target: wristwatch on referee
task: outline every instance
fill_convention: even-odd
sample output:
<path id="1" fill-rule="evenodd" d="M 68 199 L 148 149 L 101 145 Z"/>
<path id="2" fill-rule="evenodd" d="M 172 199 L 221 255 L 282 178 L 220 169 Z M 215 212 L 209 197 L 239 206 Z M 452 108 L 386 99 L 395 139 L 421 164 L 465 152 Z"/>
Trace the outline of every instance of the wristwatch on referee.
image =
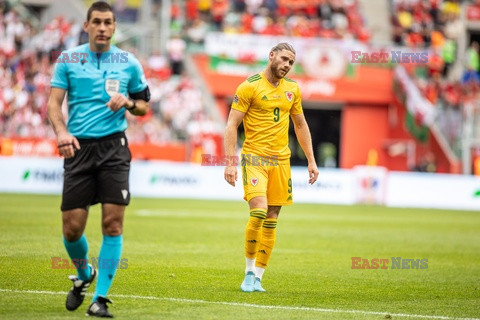
<path id="1" fill-rule="evenodd" d="M 126 109 L 129 111 L 133 111 L 136 107 L 136 100 L 135 100 L 131 98 L 128 99 L 133 102 L 133 106 L 132 107 L 128 107 L 128 105 L 125 106 L 125 110 Z"/>

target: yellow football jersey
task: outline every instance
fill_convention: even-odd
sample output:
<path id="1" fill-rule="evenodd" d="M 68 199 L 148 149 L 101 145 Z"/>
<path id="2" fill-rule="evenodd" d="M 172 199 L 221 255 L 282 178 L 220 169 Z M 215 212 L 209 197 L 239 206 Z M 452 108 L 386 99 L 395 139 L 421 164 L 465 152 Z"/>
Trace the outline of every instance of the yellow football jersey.
<path id="1" fill-rule="evenodd" d="M 303 111 L 301 103 L 301 94 L 298 84 L 293 80 L 286 78 L 281 79 L 278 86 L 274 87 L 266 78 L 263 72 L 251 76 L 238 87 L 232 103 L 232 108 L 245 113 L 243 123 L 245 131 L 245 139 L 242 150 L 243 154 L 253 154 L 261 156 L 277 156 L 279 160 L 289 159 L 291 153 L 288 144 L 289 118 L 290 114 L 301 114 Z"/>

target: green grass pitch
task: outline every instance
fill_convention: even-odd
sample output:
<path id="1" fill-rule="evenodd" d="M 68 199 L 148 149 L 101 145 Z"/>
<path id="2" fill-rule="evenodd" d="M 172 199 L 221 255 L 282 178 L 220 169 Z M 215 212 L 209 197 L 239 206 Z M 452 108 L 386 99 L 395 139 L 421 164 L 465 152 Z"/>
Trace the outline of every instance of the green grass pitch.
<path id="1" fill-rule="evenodd" d="M 187 200 L 143 199 L 134 198 L 128 208 L 125 221 L 123 258 L 128 259 L 128 269 L 119 269 L 109 295 L 115 303 L 110 310 L 118 319 L 433 319 L 480 318 L 480 212 L 404 209 L 396 209 L 374 206 L 339 206 L 296 204 L 282 209 L 278 225 L 276 248 L 262 282 L 268 293 L 242 293 L 239 288 L 244 272 L 243 239 L 248 213 L 247 203 Z M 64 308 L 65 294 L 71 286 L 67 276 L 72 270 L 52 269 L 51 257 L 67 258 L 61 236 L 60 196 L 49 196 L 0 194 L 0 319 L 79 319 L 84 317 L 91 295 L 77 311 L 69 312 Z M 391 269 L 391 261 L 388 269 L 352 269 L 351 257 L 380 258 L 428 259 L 428 269 Z M 90 247 L 89 257 L 97 257 L 101 239 L 99 205 L 91 208 L 86 234 Z"/>

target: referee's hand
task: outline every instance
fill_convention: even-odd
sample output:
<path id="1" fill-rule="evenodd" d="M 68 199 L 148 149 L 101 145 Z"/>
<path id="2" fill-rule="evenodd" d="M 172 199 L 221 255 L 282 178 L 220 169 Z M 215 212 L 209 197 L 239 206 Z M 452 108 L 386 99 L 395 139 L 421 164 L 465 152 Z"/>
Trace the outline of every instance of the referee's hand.
<path id="1" fill-rule="evenodd" d="M 230 185 L 235 186 L 235 181 L 237 181 L 238 177 L 238 175 L 236 166 L 226 166 L 224 174 L 224 177 L 225 179 Z"/>
<path id="2" fill-rule="evenodd" d="M 115 112 L 127 105 L 131 104 L 131 101 L 125 96 L 119 93 L 115 93 L 107 103 L 107 107 L 111 109 L 114 113 Z"/>
<path id="3" fill-rule="evenodd" d="M 61 156 L 67 159 L 73 157 L 75 154 L 75 150 L 80 150 L 80 145 L 78 141 L 75 137 L 71 135 L 67 132 L 63 133 L 59 133 L 57 136 L 57 145 L 59 152 L 60 156 Z"/>

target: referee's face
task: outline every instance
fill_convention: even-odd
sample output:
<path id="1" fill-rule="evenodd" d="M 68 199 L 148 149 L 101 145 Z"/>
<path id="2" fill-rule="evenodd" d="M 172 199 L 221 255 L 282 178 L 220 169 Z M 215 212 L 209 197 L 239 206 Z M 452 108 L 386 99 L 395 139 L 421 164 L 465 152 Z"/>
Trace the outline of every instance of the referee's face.
<path id="1" fill-rule="evenodd" d="M 84 31 L 88 33 L 89 37 L 89 41 L 91 49 L 96 52 L 104 51 L 108 51 L 110 48 L 110 41 L 115 31 L 116 23 L 114 17 L 113 12 L 109 11 L 98 11 L 94 10 L 91 14 L 90 20 L 84 23 Z"/>

